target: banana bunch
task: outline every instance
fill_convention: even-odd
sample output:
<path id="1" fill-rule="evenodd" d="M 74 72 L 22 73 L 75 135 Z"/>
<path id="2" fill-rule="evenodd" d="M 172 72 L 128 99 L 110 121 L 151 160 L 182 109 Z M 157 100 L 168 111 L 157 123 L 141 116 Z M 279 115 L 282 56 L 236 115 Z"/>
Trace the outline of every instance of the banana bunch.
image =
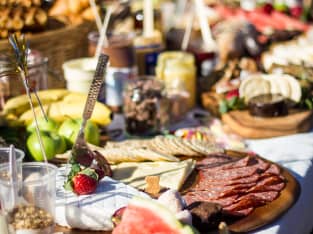
<path id="1" fill-rule="evenodd" d="M 80 118 L 82 115 L 87 97 L 87 95 L 85 94 L 73 92 L 63 89 L 56 89 L 54 90 L 45 90 L 37 92 L 38 96 L 41 101 L 44 110 L 47 116 L 56 121 L 61 122 L 68 118 Z M 28 125 L 33 121 L 33 114 L 29 106 L 28 100 L 26 95 L 22 95 L 9 99 L 6 103 L 3 109 L 4 114 L 8 120 L 14 121 L 19 124 Z M 111 121 L 111 112 L 108 107 L 101 103 L 97 102 L 94 109 L 91 119 L 91 121 L 101 126 L 107 126 Z M 35 112 L 37 116 L 41 116 L 41 111 L 38 103 L 36 98 L 34 94 L 32 94 L 32 100 L 35 107 Z"/>

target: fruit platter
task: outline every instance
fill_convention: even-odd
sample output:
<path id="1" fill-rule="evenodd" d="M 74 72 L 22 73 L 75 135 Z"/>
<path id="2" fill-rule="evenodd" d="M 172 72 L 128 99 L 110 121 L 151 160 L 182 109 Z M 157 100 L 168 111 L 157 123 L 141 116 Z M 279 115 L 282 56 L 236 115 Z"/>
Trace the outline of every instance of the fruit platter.
<path id="1" fill-rule="evenodd" d="M 294 159 L 285 150 L 286 158 L 276 154 L 274 143 L 263 151 L 255 150 L 253 139 L 268 138 L 260 143 L 271 142 L 271 138 L 309 132 L 313 127 L 313 13 L 313 1 L 216 1 L 212 0 L 176 1 L 65 1 L 0 1 L 0 13 L 9 5 L 11 16 L 27 28 L 8 29 L 0 25 L 0 38 L 7 39 L 12 51 L 0 56 L 0 234 L 15 234 L 202 234 L 255 233 L 274 224 L 294 211 L 305 190 L 303 179 L 306 175 L 300 173 L 291 165 Z M 29 46 L 27 32 L 34 33 L 46 29 L 47 21 L 31 29 L 26 27 L 27 14 L 32 8 L 36 9 L 34 23 L 39 24 L 42 19 L 36 15 L 40 11 L 47 20 L 54 17 L 66 24 L 79 24 L 86 19 L 94 21 L 97 31 L 92 27 L 89 34 L 80 33 L 89 44 L 80 43 L 90 57 L 77 57 L 63 62 L 62 70 L 48 71 L 52 73 L 62 73 L 65 80 L 53 80 L 65 86 L 37 85 L 46 81 L 46 75 L 38 79 L 29 62 L 30 54 L 38 55 Z M 15 88 L 15 81 L 24 89 L 18 93 L 10 91 Z M 58 61 L 58 57 L 51 56 L 48 61 Z M 300 163 L 310 162 L 311 158 L 304 158 Z M 64 48 L 70 44 L 64 41 Z M 301 142 L 304 146 L 310 140 Z"/>

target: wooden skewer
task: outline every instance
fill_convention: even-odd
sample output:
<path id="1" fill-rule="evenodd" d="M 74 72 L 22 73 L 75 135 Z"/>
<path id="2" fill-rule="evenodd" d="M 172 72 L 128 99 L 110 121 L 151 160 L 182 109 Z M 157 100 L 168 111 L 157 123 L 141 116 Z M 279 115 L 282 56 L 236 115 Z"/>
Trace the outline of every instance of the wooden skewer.
<path id="1" fill-rule="evenodd" d="M 188 47 L 190 39 L 193 26 L 194 21 L 194 17 L 195 13 L 194 10 L 192 10 L 189 15 L 185 30 L 183 39 L 181 49 L 184 51 L 186 51 Z"/>
<path id="2" fill-rule="evenodd" d="M 97 6 L 95 2 L 95 0 L 89 0 L 90 5 L 93 11 L 95 17 L 95 21 L 97 26 L 97 28 L 100 34 L 100 32 L 102 27 L 101 18 L 99 14 Z"/>
<path id="3" fill-rule="evenodd" d="M 95 56 L 95 58 L 98 58 L 100 55 L 101 51 L 103 47 L 108 47 L 109 45 L 108 39 L 106 35 L 108 26 L 109 24 L 110 19 L 115 7 L 113 5 L 109 5 L 111 6 L 108 6 L 106 15 L 105 16 L 102 26 L 100 30 L 100 34 L 96 49 Z"/>
<path id="4" fill-rule="evenodd" d="M 143 33 L 144 37 L 151 37 L 153 36 L 154 28 L 154 19 L 153 4 L 153 0 L 144 0 L 144 7 L 143 12 L 144 16 L 143 23 Z"/>
<path id="5" fill-rule="evenodd" d="M 215 50 L 216 48 L 216 44 L 213 38 L 210 27 L 209 27 L 207 19 L 205 12 L 205 5 L 203 1 L 204 0 L 195 0 L 195 7 L 200 25 L 202 37 L 204 44 L 205 49 L 209 51 Z"/>

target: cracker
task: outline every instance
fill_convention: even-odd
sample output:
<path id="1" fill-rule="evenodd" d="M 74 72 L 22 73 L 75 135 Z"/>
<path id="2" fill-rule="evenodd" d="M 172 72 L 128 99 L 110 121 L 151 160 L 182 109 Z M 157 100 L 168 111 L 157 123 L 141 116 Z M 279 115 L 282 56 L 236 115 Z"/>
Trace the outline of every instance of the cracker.
<path id="1" fill-rule="evenodd" d="M 198 154 L 197 152 L 193 150 L 188 146 L 183 143 L 183 140 L 177 137 L 175 137 L 173 141 L 173 142 L 179 149 L 181 153 L 181 155 L 190 156 L 197 156 Z"/>
<path id="2" fill-rule="evenodd" d="M 145 192 L 149 194 L 156 195 L 159 193 L 161 189 L 160 184 L 160 177 L 158 176 L 146 176 L 145 179 L 146 184 L 145 191 Z"/>

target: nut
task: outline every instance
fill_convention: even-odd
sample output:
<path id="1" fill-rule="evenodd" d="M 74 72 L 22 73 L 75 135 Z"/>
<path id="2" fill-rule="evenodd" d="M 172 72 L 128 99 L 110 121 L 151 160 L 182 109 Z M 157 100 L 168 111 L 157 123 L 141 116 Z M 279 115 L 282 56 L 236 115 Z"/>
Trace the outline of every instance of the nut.
<path id="1" fill-rule="evenodd" d="M 9 211 L 8 219 L 9 223 L 15 230 L 20 229 L 42 229 L 50 226 L 53 225 L 54 221 L 52 215 L 43 209 L 35 206 L 33 205 L 22 205 L 15 207 L 10 213 Z"/>

